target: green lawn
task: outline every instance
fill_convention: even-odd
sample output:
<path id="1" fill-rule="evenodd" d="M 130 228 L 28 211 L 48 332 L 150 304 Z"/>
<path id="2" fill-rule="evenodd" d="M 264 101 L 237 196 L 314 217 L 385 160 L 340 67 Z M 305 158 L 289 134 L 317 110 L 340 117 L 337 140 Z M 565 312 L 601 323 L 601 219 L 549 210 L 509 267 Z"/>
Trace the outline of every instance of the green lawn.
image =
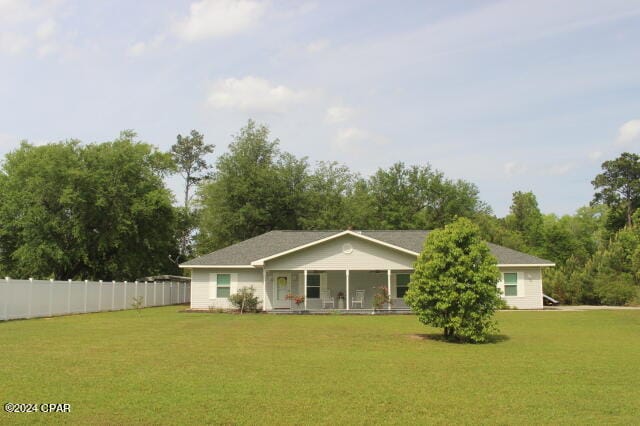
<path id="1" fill-rule="evenodd" d="M 495 343 L 480 345 L 452 344 L 415 335 L 438 331 L 421 326 L 414 316 L 300 316 L 201 314 L 178 313 L 182 307 L 163 307 L 143 310 L 93 314 L 0 323 L 0 402 L 22 403 L 58 402 L 72 404 L 72 414 L 0 414 L 0 423 L 64 422 L 85 423 L 212 423 L 216 424 L 277 423 L 398 423 L 640 423 L 640 311 L 540 312 L 502 312 L 497 316 L 503 337 Z"/>

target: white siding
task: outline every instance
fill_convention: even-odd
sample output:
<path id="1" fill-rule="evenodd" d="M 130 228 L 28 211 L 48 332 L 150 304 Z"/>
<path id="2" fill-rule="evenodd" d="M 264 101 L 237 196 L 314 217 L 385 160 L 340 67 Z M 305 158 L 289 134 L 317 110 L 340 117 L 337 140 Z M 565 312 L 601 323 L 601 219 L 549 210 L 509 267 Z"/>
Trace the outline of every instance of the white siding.
<path id="1" fill-rule="evenodd" d="M 375 270 L 398 269 L 411 269 L 416 259 L 413 255 L 409 254 L 352 236 L 348 235 L 265 262 L 265 268 L 272 270 L 300 270 L 304 269 L 315 270 Z M 345 253 L 342 247 L 346 244 L 350 244 L 353 248 L 352 253 Z"/>
<path id="2" fill-rule="evenodd" d="M 520 309 L 543 309 L 542 296 L 543 292 L 542 287 L 542 275 L 541 268 L 512 268 L 504 267 L 500 268 L 501 276 L 498 286 L 503 294 L 503 298 L 508 305 Z M 504 296 L 504 289 L 503 274 L 509 272 L 517 273 L 517 296 Z"/>
<path id="3" fill-rule="evenodd" d="M 231 274 L 231 283 L 230 294 L 237 292 L 239 288 L 254 286 L 256 296 L 260 299 L 261 305 L 264 300 L 263 293 L 263 282 L 262 269 L 225 269 L 208 268 L 204 269 L 192 269 L 191 302 L 191 309 L 228 308 L 232 308 L 227 298 L 216 298 L 215 285 L 216 287 L 215 274 L 221 273 Z"/>

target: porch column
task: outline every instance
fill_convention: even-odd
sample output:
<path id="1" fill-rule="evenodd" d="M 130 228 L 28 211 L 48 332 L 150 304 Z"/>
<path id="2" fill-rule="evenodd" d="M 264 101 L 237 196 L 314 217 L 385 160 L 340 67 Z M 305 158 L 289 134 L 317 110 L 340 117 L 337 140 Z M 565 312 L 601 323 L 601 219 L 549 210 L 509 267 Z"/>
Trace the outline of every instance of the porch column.
<path id="1" fill-rule="evenodd" d="M 308 272 L 305 268 L 304 273 L 304 306 L 305 312 L 307 309 L 307 282 Z"/>
<path id="2" fill-rule="evenodd" d="M 263 310 L 266 311 L 267 309 L 266 302 L 267 304 L 267 294 L 266 273 L 266 269 L 263 265 Z"/>
<path id="3" fill-rule="evenodd" d="M 388 310 L 391 310 L 391 270 L 387 270 L 387 279 L 388 277 L 387 284 L 388 295 L 389 297 Z"/>
<path id="4" fill-rule="evenodd" d="M 345 299 L 346 305 L 346 309 L 349 310 L 350 308 L 349 288 L 349 270 L 347 269 L 345 270 L 346 274 L 346 301 Z"/>

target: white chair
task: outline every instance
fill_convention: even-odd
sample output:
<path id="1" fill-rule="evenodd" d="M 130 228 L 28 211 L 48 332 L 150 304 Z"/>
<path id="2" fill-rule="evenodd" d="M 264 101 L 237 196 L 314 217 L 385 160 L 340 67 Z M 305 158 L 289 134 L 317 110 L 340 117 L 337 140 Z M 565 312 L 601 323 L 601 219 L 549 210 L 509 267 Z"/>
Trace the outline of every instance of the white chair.
<path id="1" fill-rule="evenodd" d="M 352 307 L 356 307 L 353 305 L 359 304 L 361 309 L 363 307 L 365 292 L 365 290 L 356 290 L 355 293 L 355 297 L 352 297 L 352 302 L 351 300 Z"/>
<path id="2" fill-rule="evenodd" d="M 320 296 L 322 304 L 322 309 L 326 308 L 326 306 L 330 304 L 332 308 L 335 308 L 335 303 L 333 297 L 331 297 L 330 290 L 326 289 L 328 290 L 322 290 Z"/>

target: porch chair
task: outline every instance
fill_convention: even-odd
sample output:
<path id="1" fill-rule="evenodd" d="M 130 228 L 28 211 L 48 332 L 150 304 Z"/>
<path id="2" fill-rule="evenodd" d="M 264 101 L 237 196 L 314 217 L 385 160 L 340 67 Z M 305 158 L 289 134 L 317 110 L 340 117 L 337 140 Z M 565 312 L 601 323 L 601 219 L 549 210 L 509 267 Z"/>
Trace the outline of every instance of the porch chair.
<path id="1" fill-rule="evenodd" d="M 353 308 L 355 304 L 359 304 L 361 309 L 363 308 L 364 298 L 365 294 L 365 290 L 356 290 L 355 293 L 355 297 L 352 297 L 352 306 Z"/>
<path id="2" fill-rule="evenodd" d="M 331 305 L 331 307 L 335 309 L 335 305 L 333 297 L 331 297 L 330 290 L 328 289 L 326 290 L 322 290 L 320 296 L 322 304 L 322 309 L 326 308 L 326 305 Z"/>

